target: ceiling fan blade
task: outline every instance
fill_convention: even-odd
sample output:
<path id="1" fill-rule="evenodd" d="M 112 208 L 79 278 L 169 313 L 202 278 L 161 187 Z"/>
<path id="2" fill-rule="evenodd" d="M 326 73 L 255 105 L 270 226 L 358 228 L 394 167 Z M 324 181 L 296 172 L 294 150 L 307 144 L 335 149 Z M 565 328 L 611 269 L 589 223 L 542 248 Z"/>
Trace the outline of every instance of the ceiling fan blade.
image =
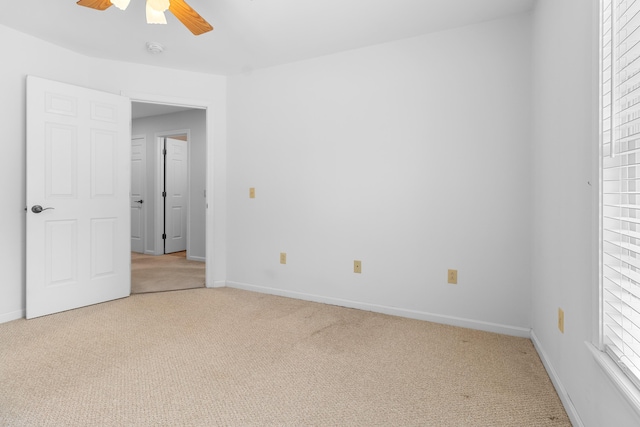
<path id="1" fill-rule="evenodd" d="M 169 9 L 176 17 L 179 20 L 195 35 L 199 35 L 207 32 L 213 30 L 213 27 L 183 0 L 170 0 L 170 4 Z"/>
<path id="2" fill-rule="evenodd" d="M 112 4 L 110 0 L 79 0 L 76 4 L 83 6 L 98 10 L 105 10 L 111 6 L 112 6 Z"/>

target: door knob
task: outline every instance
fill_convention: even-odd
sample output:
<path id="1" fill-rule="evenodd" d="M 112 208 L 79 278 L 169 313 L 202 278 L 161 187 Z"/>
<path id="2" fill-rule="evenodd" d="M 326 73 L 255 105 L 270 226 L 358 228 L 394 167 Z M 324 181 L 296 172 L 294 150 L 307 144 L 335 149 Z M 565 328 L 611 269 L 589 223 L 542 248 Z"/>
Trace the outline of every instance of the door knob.
<path id="1" fill-rule="evenodd" d="M 140 203 L 141 205 L 144 201 L 142 199 L 140 200 L 135 201 L 135 203 Z"/>
<path id="2" fill-rule="evenodd" d="M 41 211 L 53 209 L 55 208 L 51 207 L 43 208 L 42 206 L 38 205 L 34 205 L 31 209 L 32 212 L 37 214 L 43 212 Z"/>

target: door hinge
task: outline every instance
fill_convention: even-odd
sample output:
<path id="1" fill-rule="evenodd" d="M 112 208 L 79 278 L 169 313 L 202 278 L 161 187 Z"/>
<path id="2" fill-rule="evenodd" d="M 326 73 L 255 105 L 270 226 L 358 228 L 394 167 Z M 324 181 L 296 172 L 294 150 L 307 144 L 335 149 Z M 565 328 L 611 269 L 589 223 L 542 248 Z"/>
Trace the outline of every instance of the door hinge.
<path id="1" fill-rule="evenodd" d="M 166 156 L 167 155 L 167 151 L 165 147 L 165 150 L 164 148 L 162 154 Z"/>
<path id="2" fill-rule="evenodd" d="M 163 191 L 162 193 L 162 197 L 165 197 L 165 199 L 167 195 L 166 191 Z"/>
<path id="3" fill-rule="evenodd" d="M 163 240 L 166 240 L 166 234 L 163 234 L 162 237 Z"/>

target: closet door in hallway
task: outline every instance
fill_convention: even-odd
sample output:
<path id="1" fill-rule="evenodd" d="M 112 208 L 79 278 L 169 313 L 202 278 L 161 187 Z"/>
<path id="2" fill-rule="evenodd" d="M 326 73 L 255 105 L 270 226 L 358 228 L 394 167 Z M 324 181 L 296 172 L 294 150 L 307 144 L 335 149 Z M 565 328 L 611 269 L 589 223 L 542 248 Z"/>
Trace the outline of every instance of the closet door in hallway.
<path id="1" fill-rule="evenodd" d="M 165 253 L 172 253 L 186 250 L 187 244 L 188 194 L 188 146 L 187 141 L 169 138 L 165 138 L 165 238 Z"/>

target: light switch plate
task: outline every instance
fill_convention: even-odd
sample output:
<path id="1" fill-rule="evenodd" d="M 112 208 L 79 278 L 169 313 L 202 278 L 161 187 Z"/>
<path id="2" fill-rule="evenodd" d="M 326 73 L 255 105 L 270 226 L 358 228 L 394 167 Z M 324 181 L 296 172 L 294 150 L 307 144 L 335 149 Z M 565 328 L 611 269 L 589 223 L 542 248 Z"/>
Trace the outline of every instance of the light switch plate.
<path id="1" fill-rule="evenodd" d="M 558 328 L 562 334 L 563 332 L 564 334 L 564 311 L 560 308 L 558 308 Z"/>

